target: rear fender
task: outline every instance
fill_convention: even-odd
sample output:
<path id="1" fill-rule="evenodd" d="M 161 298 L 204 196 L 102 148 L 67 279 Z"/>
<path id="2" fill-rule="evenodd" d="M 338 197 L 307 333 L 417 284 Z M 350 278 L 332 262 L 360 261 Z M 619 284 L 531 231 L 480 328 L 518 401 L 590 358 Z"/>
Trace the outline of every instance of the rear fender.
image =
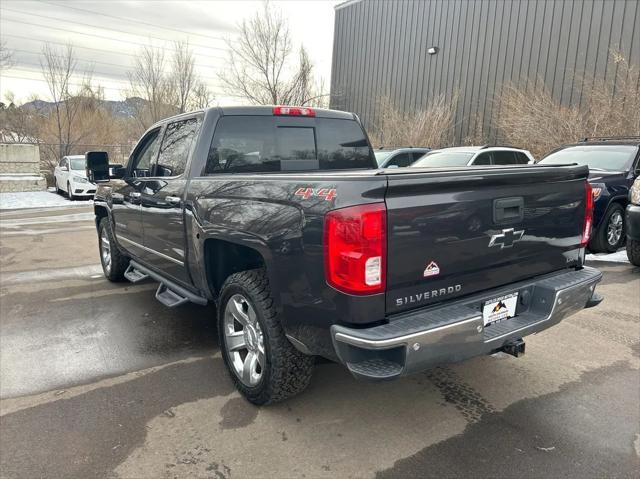
<path id="1" fill-rule="evenodd" d="M 199 289 L 208 293 L 213 300 L 217 294 L 210 286 L 206 270 L 206 242 L 210 240 L 218 240 L 248 248 L 256 252 L 261 256 L 266 270 L 276 307 L 280 307 L 281 278 L 287 274 L 285 270 L 297 260 L 293 259 L 302 253 L 302 229 L 304 218 L 302 211 L 294 205 L 237 198 L 231 199 L 206 198 L 198 200 L 196 214 L 187 209 L 187 224 L 194 248 L 190 266 L 191 271 L 199 271 L 198 277 Z"/>

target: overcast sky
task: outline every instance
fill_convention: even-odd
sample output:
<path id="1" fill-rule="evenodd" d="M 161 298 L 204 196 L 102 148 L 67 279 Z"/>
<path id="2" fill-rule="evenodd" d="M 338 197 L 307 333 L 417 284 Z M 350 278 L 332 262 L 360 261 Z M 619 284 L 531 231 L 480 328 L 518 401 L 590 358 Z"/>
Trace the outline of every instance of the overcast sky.
<path id="1" fill-rule="evenodd" d="M 207 83 L 220 104 L 237 103 L 238 99 L 227 98 L 221 89 L 216 74 L 224 68 L 228 56 L 224 39 L 236 35 L 238 23 L 262 9 L 262 1 L 238 1 L 102 0 L 0 0 L 0 37 L 14 53 L 15 66 L 0 75 L 0 96 L 3 100 L 7 92 L 12 91 L 20 102 L 27 100 L 28 96 L 35 93 L 42 99 L 49 99 L 40 69 L 40 52 L 45 41 L 59 48 L 70 41 L 75 47 L 79 71 L 90 68 L 93 72 L 94 83 L 104 87 L 106 99 L 123 100 L 128 87 L 127 72 L 131 67 L 134 53 L 146 44 L 164 48 L 169 58 L 175 40 L 188 40 L 196 56 L 196 71 Z M 330 77 L 334 19 L 334 6 L 342 2 L 330 0 L 272 1 L 273 6 L 281 10 L 287 19 L 295 45 L 304 44 L 316 66 L 318 72 L 328 86 Z"/>

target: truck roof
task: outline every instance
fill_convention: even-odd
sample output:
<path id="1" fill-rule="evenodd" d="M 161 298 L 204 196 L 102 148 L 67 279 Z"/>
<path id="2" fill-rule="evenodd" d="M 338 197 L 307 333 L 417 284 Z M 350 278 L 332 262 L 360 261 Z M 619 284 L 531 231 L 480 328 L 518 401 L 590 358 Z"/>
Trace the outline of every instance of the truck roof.
<path id="1" fill-rule="evenodd" d="M 216 109 L 224 115 L 240 115 L 263 116 L 272 116 L 273 114 L 274 105 L 258 106 L 225 106 L 215 107 L 211 109 Z M 342 111 L 311 107 L 305 107 L 314 110 L 316 117 L 324 118 L 347 119 L 353 120 L 356 116 L 352 113 Z"/>
<path id="2" fill-rule="evenodd" d="M 171 116 L 158 121 L 148 129 L 151 129 L 169 122 L 177 120 L 184 117 L 188 117 L 196 113 L 214 110 L 220 114 L 226 116 L 274 116 L 273 112 L 275 105 L 259 105 L 255 106 L 222 106 L 210 107 L 203 110 L 196 110 Z M 356 119 L 356 115 L 352 113 L 343 111 L 319 108 L 311 107 L 303 107 L 314 110 L 316 118 L 327 118 L 351 120 Z"/>

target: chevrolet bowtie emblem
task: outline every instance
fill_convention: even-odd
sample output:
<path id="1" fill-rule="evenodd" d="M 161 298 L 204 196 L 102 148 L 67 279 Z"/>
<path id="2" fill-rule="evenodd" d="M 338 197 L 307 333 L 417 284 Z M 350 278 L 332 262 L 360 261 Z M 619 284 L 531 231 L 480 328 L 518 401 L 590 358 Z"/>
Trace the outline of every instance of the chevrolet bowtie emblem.
<path id="1" fill-rule="evenodd" d="M 505 248 L 509 248 L 513 246 L 517 242 L 521 240 L 524 234 L 524 230 L 515 231 L 513 228 L 502 230 L 502 233 L 498 234 L 492 236 L 489 243 L 488 247 L 500 246 L 501 249 Z"/>

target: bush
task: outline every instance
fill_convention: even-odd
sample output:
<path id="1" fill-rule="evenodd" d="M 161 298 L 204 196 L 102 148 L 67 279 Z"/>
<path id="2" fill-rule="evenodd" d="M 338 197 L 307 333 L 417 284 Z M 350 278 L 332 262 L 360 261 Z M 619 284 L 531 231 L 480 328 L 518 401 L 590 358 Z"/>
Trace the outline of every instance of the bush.
<path id="1" fill-rule="evenodd" d="M 528 149 L 538 158 L 563 144 L 576 142 L 579 138 L 598 136 L 627 136 L 640 135 L 640 71 L 637 65 L 630 65 L 627 60 L 617 52 L 613 52 L 611 56 L 612 67 L 616 73 L 612 78 L 606 80 L 578 79 L 576 87 L 582 89 L 582 101 L 578 104 L 564 106 L 554 98 L 542 81 L 528 81 L 525 85 L 509 84 L 503 87 L 499 105 L 499 113 L 494 121 L 502 141 Z"/>
<path id="2" fill-rule="evenodd" d="M 442 147 L 452 145 L 454 138 L 454 122 L 457 98 L 447 99 L 444 95 L 440 95 L 429 102 L 424 110 L 415 110 L 407 111 L 396 107 L 388 97 L 384 97 L 378 102 L 377 109 L 380 113 L 377 122 L 370 133 L 370 141 L 375 148 L 384 146 L 393 147 L 409 146 L 418 147 Z"/>

